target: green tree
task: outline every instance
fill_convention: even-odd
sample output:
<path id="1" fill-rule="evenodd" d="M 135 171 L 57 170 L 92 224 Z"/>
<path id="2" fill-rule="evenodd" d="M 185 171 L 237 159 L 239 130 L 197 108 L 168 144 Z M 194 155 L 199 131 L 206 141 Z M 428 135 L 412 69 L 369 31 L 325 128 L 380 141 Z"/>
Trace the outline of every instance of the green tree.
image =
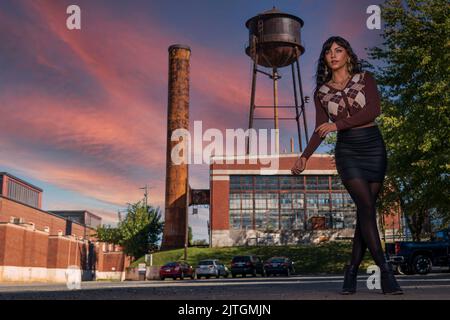
<path id="1" fill-rule="evenodd" d="M 419 242 L 424 223 L 430 212 L 448 223 L 450 219 L 450 187 L 449 177 L 450 161 L 449 139 L 450 135 L 450 102 L 448 86 L 450 82 L 450 7 L 447 0 L 406 1 L 388 0 L 381 7 L 382 18 L 385 24 L 382 36 L 384 40 L 382 47 L 369 48 L 369 58 L 378 61 L 378 68 L 373 72 L 381 89 L 382 101 L 382 113 L 380 123 L 388 153 L 388 171 L 382 200 L 387 205 L 397 202 L 405 214 L 414 239 Z"/>
<path id="2" fill-rule="evenodd" d="M 192 228 L 190 225 L 188 228 L 188 245 L 191 246 L 193 245 L 193 235 Z"/>
<path id="3" fill-rule="evenodd" d="M 136 258 L 140 257 L 149 252 L 156 250 L 163 228 L 163 222 L 161 222 L 161 216 L 160 209 L 147 206 L 142 202 L 136 202 L 138 203 L 128 205 L 127 214 L 123 221 L 119 221 L 117 228 L 105 227 L 101 227 L 97 229 L 97 237 L 102 241 L 118 244 L 122 246 L 126 254 Z"/>

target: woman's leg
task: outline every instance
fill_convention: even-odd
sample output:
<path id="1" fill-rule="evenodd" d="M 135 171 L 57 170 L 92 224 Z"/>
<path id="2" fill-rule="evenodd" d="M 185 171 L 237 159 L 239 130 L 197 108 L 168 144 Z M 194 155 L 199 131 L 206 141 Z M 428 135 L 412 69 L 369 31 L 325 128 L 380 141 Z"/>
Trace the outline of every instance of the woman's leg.
<path id="1" fill-rule="evenodd" d="M 357 215 L 356 220 L 355 234 L 354 234 L 352 251 L 351 260 L 350 264 L 359 267 L 366 252 L 367 246 L 361 234 L 360 224 L 360 220 Z M 370 182 L 369 184 L 373 200 L 375 204 L 382 186 L 382 182 Z"/>
<path id="2" fill-rule="evenodd" d="M 379 266 L 385 263 L 385 258 L 379 236 L 376 218 L 375 202 L 381 185 L 376 185 L 376 183 L 371 187 L 368 181 L 361 178 L 354 178 L 342 181 L 347 190 L 351 196 L 357 207 L 357 227 L 355 231 L 355 237 L 353 245 L 352 262 L 359 264 L 361 262 L 365 252 L 365 247 L 368 248 L 376 264 Z"/>

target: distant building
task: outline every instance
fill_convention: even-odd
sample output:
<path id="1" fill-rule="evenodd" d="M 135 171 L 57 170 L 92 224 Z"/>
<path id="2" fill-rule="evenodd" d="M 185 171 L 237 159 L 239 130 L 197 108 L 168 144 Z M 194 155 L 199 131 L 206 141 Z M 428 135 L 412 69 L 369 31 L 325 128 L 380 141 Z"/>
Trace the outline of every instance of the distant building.
<path id="1" fill-rule="evenodd" d="M 125 276 L 125 268 L 130 264 L 130 259 L 121 250 L 120 246 L 99 242 L 96 236 L 95 227 L 101 223 L 101 218 L 85 210 L 52 212 L 42 210 L 42 196 L 43 190 L 6 172 L 0 172 L 0 282 L 7 281 L 21 282 L 40 281 L 65 282 L 67 268 L 79 268 L 82 273 L 83 280 L 104 279 L 112 279 L 123 280 Z"/>
<path id="2" fill-rule="evenodd" d="M 87 226 L 92 228 L 96 228 L 101 225 L 101 221 L 102 221 L 101 217 L 98 216 L 88 211 L 84 210 L 52 210 L 48 212 L 50 212 L 67 219 L 71 221 L 79 223 Z"/>
<path id="3" fill-rule="evenodd" d="M 8 173 L 4 172 L 0 172 L 0 195 L 35 208 L 41 209 L 42 205 L 42 194 L 43 190 L 31 184 Z"/>

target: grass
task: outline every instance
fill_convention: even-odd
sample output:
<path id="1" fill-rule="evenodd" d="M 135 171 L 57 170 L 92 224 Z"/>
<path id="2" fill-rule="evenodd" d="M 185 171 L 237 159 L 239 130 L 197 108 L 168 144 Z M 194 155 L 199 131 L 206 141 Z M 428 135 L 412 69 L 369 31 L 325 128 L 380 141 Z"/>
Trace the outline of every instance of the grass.
<path id="1" fill-rule="evenodd" d="M 188 257 L 187 262 L 195 267 L 201 259 L 218 259 L 229 267 L 233 256 L 239 255 L 252 254 L 258 255 L 264 260 L 274 256 L 286 256 L 296 263 L 294 265 L 296 273 L 304 273 L 317 274 L 342 273 L 344 265 L 349 261 L 351 254 L 351 241 L 343 242 L 331 242 L 314 245 L 271 246 L 247 247 L 200 248 L 192 247 L 188 248 Z M 175 249 L 177 250 L 162 251 L 153 253 L 153 266 L 161 266 L 169 262 L 184 260 L 184 249 Z M 367 251 L 366 255 L 359 270 L 363 270 L 374 263 Z M 144 262 L 144 256 L 132 263 L 132 267 L 137 267 L 138 264 Z"/>

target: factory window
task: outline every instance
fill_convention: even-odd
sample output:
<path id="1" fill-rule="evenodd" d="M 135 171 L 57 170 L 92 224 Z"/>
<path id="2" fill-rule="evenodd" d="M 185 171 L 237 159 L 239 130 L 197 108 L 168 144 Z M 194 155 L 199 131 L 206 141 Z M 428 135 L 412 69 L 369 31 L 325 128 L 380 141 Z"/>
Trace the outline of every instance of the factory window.
<path id="1" fill-rule="evenodd" d="M 267 199 L 266 194 L 256 193 L 255 194 L 255 209 L 267 209 Z"/>
<path id="2" fill-rule="evenodd" d="M 340 177 L 336 175 L 332 176 L 331 177 L 331 186 L 332 190 L 346 190 L 344 185 L 343 185 Z"/>
<path id="3" fill-rule="evenodd" d="M 295 219 L 295 215 L 293 211 L 291 210 L 281 209 L 281 228 L 284 229 L 292 229 L 294 224 Z"/>
<path id="4" fill-rule="evenodd" d="M 9 198 L 23 203 L 37 208 L 39 204 L 39 193 L 24 186 L 11 179 L 8 179 L 8 196 Z"/>
<path id="5" fill-rule="evenodd" d="M 317 190 L 317 176 L 306 176 L 306 188 L 309 190 Z"/>
<path id="6" fill-rule="evenodd" d="M 318 195 L 318 205 L 319 209 L 323 209 L 328 210 L 330 207 L 330 197 L 329 193 L 321 193 L 319 194 Z"/>
<path id="7" fill-rule="evenodd" d="M 278 210 L 270 209 L 272 210 L 268 210 L 266 217 L 266 229 L 273 230 L 275 230 L 279 229 L 279 212 Z"/>
<path id="8" fill-rule="evenodd" d="M 230 189 L 233 190 L 252 190 L 253 188 L 253 176 L 249 176 L 231 175 L 230 178 Z"/>
<path id="9" fill-rule="evenodd" d="M 318 194 L 312 193 L 308 193 L 310 194 L 306 194 L 306 207 L 309 209 L 318 209 Z"/>
<path id="10" fill-rule="evenodd" d="M 230 203 L 230 210 L 240 209 L 241 207 L 241 203 L 240 194 L 238 194 L 230 193 L 229 199 Z"/>
<path id="11" fill-rule="evenodd" d="M 242 224 L 241 229 L 245 229 L 245 230 L 249 229 L 253 229 L 253 224 L 252 220 L 253 210 L 242 210 Z"/>
<path id="12" fill-rule="evenodd" d="M 242 193 L 241 196 L 241 206 L 242 210 L 252 210 L 253 208 L 253 194 L 251 193 Z"/>
<path id="13" fill-rule="evenodd" d="M 319 222 L 327 228 L 336 228 L 351 227 L 351 221 L 346 218 L 349 212 L 354 217 L 355 207 L 351 198 L 346 192 L 334 193 L 329 191 L 330 181 L 332 187 L 341 188 L 340 179 L 330 175 L 304 176 L 231 176 L 230 178 L 230 195 L 229 199 L 230 221 L 230 229 L 249 229 L 253 228 L 261 230 L 293 229 L 300 230 L 307 228 L 309 219 L 315 218 L 315 225 Z M 308 190 L 317 190 L 312 192 Z"/>
<path id="14" fill-rule="evenodd" d="M 296 209 L 303 209 L 304 207 L 304 201 L 305 195 L 302 193 L 292 193 L 292 198 L 293 208 Z"/>
<path id="15" fill-rule="evenodd" d="M 255 179 L 255 190 L 277 190 L 279 189 L 279 185 L 278 176 L 256 176 Z"/>
<path id="16" fill-rule="evenodd" d="M 256 209 L 255 212 L 255 228 L 258 229 L 263 229 L 264 227 L 265 222 L 265 218 L 267 214 L 268 211 L 266 210 L 260 209 Z"/>
<path id="17" fill-rule="evenodd" d="M 305 223 L 305 211 L 302 209 L 300 210 L 296 209 L 298 210 L 294 210 L 294 220 L 292 228 L 296 230 L 303 230 L 305 226 L 304 221 Z"/>
<path id="18" fill-rule="evenodd" d="M 318 176 L 318 190 L 328 190 L 329 188 L 329 176 Z"/>
<path id="19" fill-rule="evenodd" d="M 354 208 L 356 209 L 354 202 L 351 197 L 350 194 L 346 193 L 343 193 L 343 207 L 346 208 Z"/>
<path id="20" fill-rule="evenodd" d="M 278 209 L 279 205 L 278 193 L 268 193 L 266 194 L 268 201 L 268 208 L 271 209 Z"/>
<path id="21" fill-rule="evenodd" d="M 344 204 L 343 199 L 343 194 L 341 193 L 332 193 L 331 196 L 332 207 L 338 209 L 343 208 Z"/>
<path id="22" fill-rule="evenodd" d="M 280 194 L 280 200 L 281 208 L 284 209 L 292 209 L 292 194 L 288 193 L 284 193 Z"/>
<path id="23" fill-rule="evenodd" d="M 229 214 L 230 220 L 230 227 L 234 229 L 240 229 L 241 227 L 241 222 L 240 211 L 230 211 L 230 216 Z"/>

